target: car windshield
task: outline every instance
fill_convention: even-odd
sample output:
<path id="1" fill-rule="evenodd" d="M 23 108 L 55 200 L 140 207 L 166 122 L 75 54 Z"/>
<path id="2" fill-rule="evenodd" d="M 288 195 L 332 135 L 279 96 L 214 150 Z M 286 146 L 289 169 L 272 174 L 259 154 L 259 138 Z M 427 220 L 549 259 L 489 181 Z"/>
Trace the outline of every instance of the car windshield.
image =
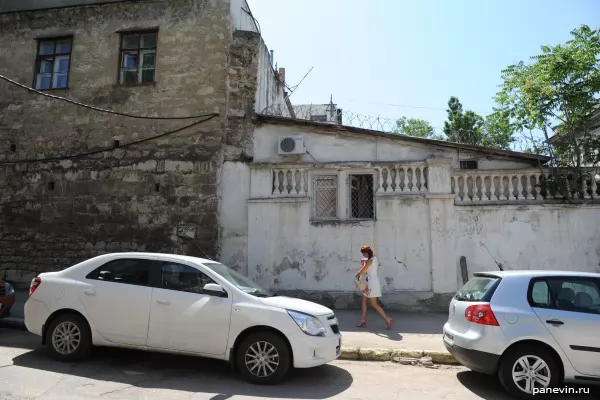
<path id="1" fill-rule="evenodd" d="M 237 272 L 233 269 L 221 263 L 204 263 L 205 266 L 239 289 L 247 293 L 257 297 L 272 297 L 276 295 L 274 293 L 261 287 L 247 277 Z"/>

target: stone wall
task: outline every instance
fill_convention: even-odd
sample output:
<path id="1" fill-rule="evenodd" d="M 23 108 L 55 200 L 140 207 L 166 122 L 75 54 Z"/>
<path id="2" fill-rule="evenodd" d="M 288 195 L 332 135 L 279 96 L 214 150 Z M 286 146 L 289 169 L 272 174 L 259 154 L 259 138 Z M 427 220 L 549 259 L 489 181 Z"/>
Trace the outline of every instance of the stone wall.
<path id="1" fill-rule="evenodd" d="M 247 136 L 250 131 L 252 100 L 256 73 L 242 71 L 254 62 L 253 49 L 238 49 L 230 23 L 228 1 L 170 0 L 158 2 L 125 3 L 0 15 L 0 54 L 12 54 L 0 60 L 0 74 L 29 86 L 33 81 L 36 38 L 74 34 L 74 41 L 68 90 L 56 90 L 51 93 L 98 107 L 145 116 L 179 116 L 219 114 L 211 120 L 169 135 L 130 146 L 126 144 L 180 128 L 203 119 L 179 120 L 156 120 L 134 119 L 94 111 L 31 93 L 0 80 L 0 260 L 0 276 L 25 285 L 37 273 L 60 269 L 101 253 L 119 251 L 153 251 L 215 257 L 219 251 L 218 211 L 220 170 L 224 159 L 251 157 Z M 119 30 L 159 27 L 155 84 L 130 87 L 116 86 L 119 57 Z M 109 149 L 90 156 L 64 157 L 103 149 Z M 38 162 L 15 161 L 65 157 L 61 160 Z"/>

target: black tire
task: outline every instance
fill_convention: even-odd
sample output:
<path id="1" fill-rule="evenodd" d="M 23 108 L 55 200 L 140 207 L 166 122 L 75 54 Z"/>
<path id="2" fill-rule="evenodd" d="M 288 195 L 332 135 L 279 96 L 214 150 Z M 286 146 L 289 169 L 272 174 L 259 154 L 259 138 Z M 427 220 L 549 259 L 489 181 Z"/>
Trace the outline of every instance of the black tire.
<path id="1" fill-rule="evenodd" d="M 247 381 L 254 384 L 263 385 L 274 385 L 282 382 L 285 378 L 291 366 L 291 353 L 285 340 L 278 334 L 273 332 L 265 331 L 254 333 L 245 338 L 239 345 L 236 352 L 236 366 L 242 377 Z M 276 353 L 278 358 L 271 358 L 272 363 L 268 365 L 275 371 L 271 372 L 264 363 L 259 369 L 258 374 L 251 370 L 250 366 L 246 363 L 247 353 L 252 354 L 252 350 L 256 350 L 258 345 L 261 349 L 265 349 L 265 344 L 272 357 Z M 263 377 L 263 371 L 267 371 L 268 375 Z M 252 362 L 249 356 L 247 361 Z M 274 367 L 275 361 L 279 363 Z"/>
<path id="2" fill-rule="evenodd" d="M 91 333 L 89 326 L 86 320 L 77 314 L 63 314 L 52 320 L 46 332 L 46 340 L 47 350 L 50 357 L 56 360 L 64 362 L 71 362 L 83 360 L 89 357 L 93 347 Z M 53 339 L 55 333 L 60 336 L 64 336 L 65 329 L 70 331 L 66 337 L 79 339 L 77 346 L 72 340 L 70 346 L 64 347 L 65 351 L 59 351 L 59 342 L 55 342 Z"/>
<path id="3" fill-rule="evenodd" d="M 532 393 L 527 393 L 519 387 L 524 386 L 524 382 L 517 384 L 513 378 L 513 366 L 519 373 L 522 369 L 516 366 L 517 361 L 524 357 L 528 357 L 528 364 L 532 365 L 536 359 L 542 360 L 547 365 L 540 370 L 540 374 L 549 377 L 549 384 L 545 387 L 552 388 L 556 388 L 562 383 L 561 369 L 555 358 L 550 352 L 543 348 L 538 346 L 521 346 L 511 350 L 503 356 L 498 369 L 498 377 L 505 390 L 515 398 L 520 399 L 524 399 L 543 398 L 543 393 L 538 392 L 536 396 Z M 542 387 L 537 384 L 536 387 Z"/>

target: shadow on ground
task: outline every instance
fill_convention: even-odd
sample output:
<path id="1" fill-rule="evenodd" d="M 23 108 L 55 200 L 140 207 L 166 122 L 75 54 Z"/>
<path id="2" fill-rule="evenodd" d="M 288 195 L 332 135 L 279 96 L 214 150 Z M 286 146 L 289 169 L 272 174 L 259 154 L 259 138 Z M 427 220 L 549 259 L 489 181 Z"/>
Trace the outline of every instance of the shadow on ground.
<path id="1" fill-rule="evenodd" d="M 464 371 L 457 373 L 457 380 L 467 389 L 484 400 L 513 400 L 515 399 L 506 393 L 498 380 L 495 376 L 490 376 L 471 371 Z M 546 399 L 568 400 L 583 399 L 600 399 L 600 387 L 571 386 L 567 387 L 577 390 L 581 388 L 585 391 L 589 391 L 589 393 L 566 394 L 549 396 L 539 394 L 534 397 L 541 400 Z"/>
<path id="2" fill-rule="evenodd" d="M 367 315 L 367 326 L 363 328 L 356 327 L 360 322 L 360 318 L 361 314 L 360 310 L 339 310 L 335 312 L 339 322 L 340 328 L 343 332 L 363 332 L 365 331 L 387 337 L 391 340 L 402 340 L 401 334 L 442 334 L 444 325 L 447 321 L 449 315 L 441 313 L 413 313 L 393 311 L 386 310 L 387 315 L 393 319 L 393 326 L 389 331 L 385 329 L 385 324 L 383 320 L 374 310 L 370 309 Z"/>
<path id="3" fill-rule="evenodd" d="M 94 380 L 108 381 L 145 389 L 166 389 L 196 393 L 220 393 L 211 399 L 218 400 L 227 399 L 235 395 L 256 396 L 263 398 L 290 398 L 323 399 L 338 395 L 348 389 L 354 380 L 346 370 L 332 365 L 327 365 L 311 369 L 304 369 L 291 371 L 289 378 L 278 386 L 259 386 L 248 384 L 232 371 L 227 363 L 200 358 L 112 348 L 96 348 L 92 357 L 89 361 L 78 363 L 63 363 L 50 360 L 39 346 L 38 338 L 29 334 L 13 335 L 5 335 L 0 330 L 0 346 L 33 349 L 13 358 L 14 366 L 40 370 Z"/>

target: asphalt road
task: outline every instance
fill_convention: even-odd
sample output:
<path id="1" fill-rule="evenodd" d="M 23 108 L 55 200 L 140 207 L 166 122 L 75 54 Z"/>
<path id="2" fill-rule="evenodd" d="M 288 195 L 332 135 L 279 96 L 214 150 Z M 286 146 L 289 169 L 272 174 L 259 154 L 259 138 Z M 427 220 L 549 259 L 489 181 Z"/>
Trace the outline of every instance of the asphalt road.
<path id="1" fill-rule="evenodd" d="M 418 400 L 423 399 L 468 400 L 472 399 L 509 400 L 495 380 L 457 367 L 442 367 L 438 369 L 382 363 L 339 361 L 315 369 L 295 371 L 285 383 L 272 387 L 264 387 L 247 384 L 231 373 L 226 363 L 197 358 L 113 349 L 98 349 L 91 361 L 75 364 L 65 364 L 49 360 L 39 348 L 39 338 L 24 332 L 0 329 L 0 400 L 137 399 L 167 400 L 284 399 L 390 399 L 397 398 Z M 600 390 L 592 388 L 589 395 L 563 396 L 559 399 L 600 398 Z"/>

